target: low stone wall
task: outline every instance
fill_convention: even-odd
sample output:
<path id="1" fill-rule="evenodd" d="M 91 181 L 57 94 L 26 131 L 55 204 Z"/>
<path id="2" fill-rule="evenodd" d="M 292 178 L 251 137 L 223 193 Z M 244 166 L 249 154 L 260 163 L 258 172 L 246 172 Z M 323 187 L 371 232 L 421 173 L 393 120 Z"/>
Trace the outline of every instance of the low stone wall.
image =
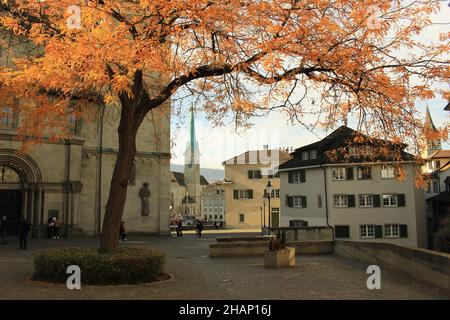
<path id="1" fill-rule="evenodd" d="M 272 234 L 276 234 L 280 231 L 280 234 L 284 232 L 286 236 L 286 241 L 333 241 L 333 229 L 329 227 L 273 227 L 269 229 L 271 230 Z"/>
<path id="2" fill-rule="evenodd" d="M 386 243 L 377 243 L 354 241 L 349 241 L 335 240 L 334 252 L 339 255 L 347 258 L 356 259 L 372 264 L 389 267 L 407 274 L 412 277 L 438 287 L 450 290 L 450 254 L 442 253 L 424 249 L 412 248 Z"/>
<path id="3" fill-rule="evenodd" d="M 275 238 L 275 236 L 273 235 L 267 235 L 263 236 L 259 236 L 239 237 L 232 236 L 228 237 L 220 237 L 216 238 L 217 243 L 243 242 L 263 242 L 268 243 L 269 240 Z"/>
<path id="4" fill-rule="evenodd" d="M 268 239 L 267 241 L 234 241 L 222 242 L 210 245 L 210 257 L 232 257 L 247 256 L 264 255 L 264 253 L 269 247 Z M 286 246 L 291 247 L 296 247 L 296 255 L 305 254 L 329 254 L 333 253 L 334 246 L 333 245 L 333 241 L 287 241 Z"/>

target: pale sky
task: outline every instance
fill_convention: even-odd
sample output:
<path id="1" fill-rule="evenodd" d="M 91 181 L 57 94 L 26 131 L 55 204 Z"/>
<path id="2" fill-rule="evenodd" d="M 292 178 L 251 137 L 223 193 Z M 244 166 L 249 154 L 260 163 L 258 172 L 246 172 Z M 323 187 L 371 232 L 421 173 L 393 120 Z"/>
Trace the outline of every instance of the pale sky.
<path id="1" fill-rule="evenodd" d="M 196 114 L 196 132 L 201 154 L 201 167 L 208 168 L 222 169 L 222 162 L 248 150 L 262 149 L 264 145 L 269 145 L 270 148 L 287 147 L 297 148 L 323 138 L 329 133 L 316 129 L 313 134 L 300 125 L 293 125 L 289 124 L 286 117 L 278 113 L 274 112 L 263 118 L 255 118 L 250 121 L 255 125 L 245 132 L 241 128 L 237 134 L 234 127 L 219 127 L 213 128 L 202 113 Z M 176 128 L 177 119 L 173 118 L 172 135 L 173 144 L 172 151 L 172 163 L 179 164 L 184 164 L 184 153 L 189 137 L 189 116 L 185 114 L 181 128 Z M 417 109 L 423 113 L 427 104 L 436 127 L 442 127 L 449 122 L 450 112 L 442 110 L 448 102 L 438 97 L 432 100 L 417 102 Z M 441 32 L 448 32 L 450 12 L 448 1 L 443 1 L 442 9 L 439 14 L 433 17 L 433 22 L 438 23 L 419 37 L 425 41 L 435 41 Z M 443 148 L 450 149 L 450 143 L 443 143 Z"/>

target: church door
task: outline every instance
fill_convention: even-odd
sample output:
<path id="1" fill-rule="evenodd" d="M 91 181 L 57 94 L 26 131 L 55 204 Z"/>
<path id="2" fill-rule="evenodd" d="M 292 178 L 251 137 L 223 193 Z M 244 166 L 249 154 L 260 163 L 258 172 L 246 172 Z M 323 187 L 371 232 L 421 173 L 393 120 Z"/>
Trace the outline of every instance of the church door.
<path id="1" fill-rule="evenodd" d="M 21 217 L 22 205 L 22 192 L 19 190 L 0 190 L 0 218 L 6 215 L 8 219 L 8 235 L 18 235 L 18 227 L 19 221 Z"/>

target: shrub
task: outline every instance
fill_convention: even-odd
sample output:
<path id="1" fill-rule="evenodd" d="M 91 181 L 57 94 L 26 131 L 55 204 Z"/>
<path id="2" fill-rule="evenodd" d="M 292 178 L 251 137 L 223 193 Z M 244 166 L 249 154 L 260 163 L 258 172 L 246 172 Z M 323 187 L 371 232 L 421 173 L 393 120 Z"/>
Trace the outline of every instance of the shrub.
<path id="1" fill-rule="evenodd" d="M 434 248 L 439 251 L 450 253 L 450 224 L 445 224 L 435 233 L 434 238 Z"/>
<path id="2" fill-rule="evenodd" d="M 98 250 L 93 249 L 63 248 L 61 249 L 51 249 L 40 252 L 35 255 L 35 273 L 33 278 L 37 280 L 43 280 L 51 282 L 65 283 L 70 275 L 66 273 L 67 267 L 71 265 L 76 265 L 80 267 L 82 284 L 98 284 L 102 285 L 115 284 L 133 284 L 150 282 L 155 280 L 162 272 L 165 261 L 164 254 L 158 251 L 142 248 L 120 248 L 112 254 L 99 254 Z"/>

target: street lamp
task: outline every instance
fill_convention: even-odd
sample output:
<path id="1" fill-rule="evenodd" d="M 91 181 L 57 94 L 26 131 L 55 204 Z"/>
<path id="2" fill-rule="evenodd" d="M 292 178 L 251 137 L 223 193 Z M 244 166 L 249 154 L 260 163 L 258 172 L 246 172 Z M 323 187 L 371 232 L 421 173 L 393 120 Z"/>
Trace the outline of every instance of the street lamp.
<path id="1" fill-rule="evenodd" d="M 264 207 L 260 206 L 260 219 L 261 231 L 261 235 L 265 234 L 264 233 L 263 224 L 263 208 Z"/>
<path id="2" fill-rule="evenodd" d="M 273 188 L 269 179 L 267 186 L 266 187 L 268 202 L 268 217 L 269 231 L 271 227 L 271 209 L 270 207 L 271 195 Z"/>
<path id="3" fill-rule="evenodd" d="M 266 203 L 265 199 L 266 199 L 265 195 L 263 195 L 263 214 L 264 230 L 266 227 Z"/>

